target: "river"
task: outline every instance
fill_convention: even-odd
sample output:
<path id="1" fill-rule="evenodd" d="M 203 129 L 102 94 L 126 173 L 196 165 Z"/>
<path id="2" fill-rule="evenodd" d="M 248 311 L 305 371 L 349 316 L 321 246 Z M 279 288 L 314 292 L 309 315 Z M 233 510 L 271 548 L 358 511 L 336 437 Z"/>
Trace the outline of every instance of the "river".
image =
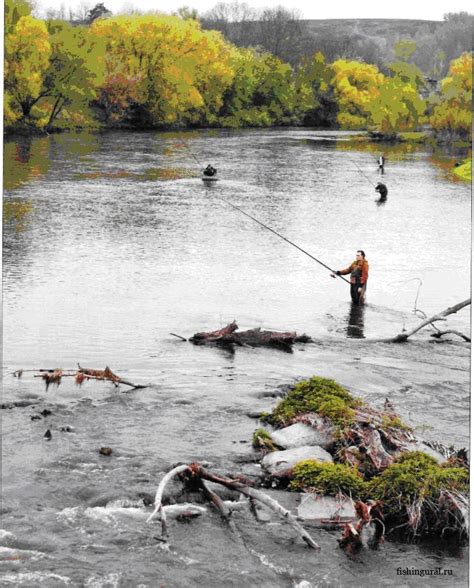
<path id="1" fill-rule="evenodd" d="M 231 131 L 77 133 L 4 143 L 3 307 L 3 519 L 0 537 L 1 586 L 173 587 L 192 586 L 294 586 L 304 581 L 315 587 L 375 586 L 468 586 L 468 552 L 437 545 L 406 545 L 387 540 L 378 551 L 365 551 L 351 561 L 337 545 L 338 532 L 308 528 L 322 549 L 312 552 L 282 523 L 259 524 L 243 513 L 235 519 L 245 543 L 238 542 L 213 511 L 188 523 L 171 522 L 169 546 L 157 541 L 160 523 L 145 524 L 146 515 L 135 508 L 128 517 L 111 509 L 111 500 L 136 500 L 140 491 L 153 494 L 162 475 L 176 462 L 206 461 L 213 472 L 253 471 L 251 437 L 259 422 L 246 413 L 272 410 L 278 387 L 312 375 L 331 377 L 379 409 L 387 397 L 419 436 L 459 447 L 469 445 L 470 345 L 454 335 L 436 341 L 427 327 L 403 345 L 375 342 L 418 324 L 415 308 L 429 316 L 470 297 L 470 187 L 454 179 L 448 170 L 465 152 L 437 153 L 405 145 L 383 147 L 387 162 L 382 179 L 375 163 L 381 147 L 355 140 L 349 133 L 301 129 Z M 257 327 L 308 333 L 315 342 L 288 353 L 271 349 L 238 348 L 235 353 L 182 341 L 169 333 L 189 338 L 194 332 L 218 329 L 235 319 L 241 329 Z M 244 210 L 333 268 L 347 267 L 358 249 L 364 249 L 371 268 L 365 308 L 357 314 L 350 307 L 348 285 L 293 247 L 226 204 L 221 197 Z M 77 388 L 71 377 L 47 390 L 31 370 L 42 368 L 74 369 L 78 364 L 99 370 L 107 366 L 127 380 L 150 386 L 137 390 L 90 381 Z M 440 325 L 470 334 L 470 306 Z M 451 570 L 452 574 L 427 578 L 397 573 L 397 568 Z M 199 179 L 199 164 L 217 166 L 220 182 L 207 186 Z M 377 203 L 374 185 L 382 180 L 390 190 L 385 204 Z M 108 458 L 97 451 L 104 445 L 114 450 Z M 11 376 L 19 368 L 26 370 L 21 378 Z"/>

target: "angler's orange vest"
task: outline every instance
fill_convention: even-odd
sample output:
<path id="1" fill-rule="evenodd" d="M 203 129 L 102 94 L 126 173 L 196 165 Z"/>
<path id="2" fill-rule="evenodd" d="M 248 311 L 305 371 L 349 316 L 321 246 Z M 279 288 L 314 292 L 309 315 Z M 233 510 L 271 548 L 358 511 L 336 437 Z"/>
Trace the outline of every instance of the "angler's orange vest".
<path id="1" fill-rule="evenodd" d="M 351 283 L 356 283 L 358 277 L 361 285 L 365 285 L 368 279 L 369 265 L 367 259 L 363 259 L 359 261 L 355 260 L 349 267 L 345 269 L 340 271 L 340 275 L 345 275 L 351 273 Z"/>

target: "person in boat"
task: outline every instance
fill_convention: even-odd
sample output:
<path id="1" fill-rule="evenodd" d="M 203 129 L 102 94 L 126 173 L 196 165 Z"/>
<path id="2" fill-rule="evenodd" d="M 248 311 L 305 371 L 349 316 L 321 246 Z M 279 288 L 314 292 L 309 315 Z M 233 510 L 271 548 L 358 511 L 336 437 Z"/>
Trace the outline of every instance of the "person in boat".
<path id="1" fill-rule="evenodd" d="M 383 170 L 384 169 L 385 161 L 385 157 L 382 155 L 380 155 L 378 159 L 378 163 L 379 169 Z"/>
<path id="2" fill-rule="evenodd" d="M 203 174 L 208 177 L 211 177 L 217 174 L 217 169 L 215 168 L 210 164 L 204 169 Z"/>
<path id="3" fill-rule="evenodd" d="M 351 291 L 351 299 L 354 304 L 362 305 L 365 301 L 365 297 L 367 285 L 369 269 L 369 264 L 365 257 L 365 252 L 359 249 L 356 253 L 356 258 L 350 265 L 350 266 L 342 270 L 339 270 L 331 274 L 331 276 L 350 274 Z"/>
<path id="4" fill-rule="evenodd" d="M 380 200 L 378 201 L 384 201 L 387 199 L 388 189 L 384 183 L 378 182 L 375 188 L 375 191 L 379 192 L 380 196 Z"/>

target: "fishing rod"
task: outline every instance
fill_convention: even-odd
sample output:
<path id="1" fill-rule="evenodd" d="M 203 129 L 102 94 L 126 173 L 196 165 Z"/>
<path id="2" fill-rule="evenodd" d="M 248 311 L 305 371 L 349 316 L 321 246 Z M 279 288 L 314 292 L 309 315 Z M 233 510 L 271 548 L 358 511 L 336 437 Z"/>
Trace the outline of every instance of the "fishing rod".
<path id="1" fill-rule="evenodd" d="M 354 160 L 348 155 L 348 157 L 358 170 L 367 180 L 374 188 L 376 188 L 376 184 L 373 183 L 370 179 L 362 170 Z"/>
<path id="2" fill-rule="evenodd" d="M 252 220 L 279 237 L 312 259 L 325 268 L 334 273 L 336 272 L 317 258 L 287 238 L 276 231 L 259 220 L 232 203 L 220 196 L 215 195 L 216 198 L 224 202 L 236 210 L 240 212 Z M 338 275 L 341 279 L 350 284 L 348 280 L 340 275 Z"/>
<path id="3" fill-rule="evenodd" d="M 218 199 L 224 202 L 236 210 L 240 212 L 252 220 L 279 237 L 302 252 L 303 253 L 330 271 L 334 273 L 336 272 L 331 268 L 302 248 L 293 242 L 259 220 L 243 210 L 229 201 L 220 196 L 213 195 Z M 200 167 L 202 166 L 189 147 L 183 141 L 183 143 Z M 340 275 L 336 274 L 339 277 L 346 282 L 350 284 L 350 281 Z"/>

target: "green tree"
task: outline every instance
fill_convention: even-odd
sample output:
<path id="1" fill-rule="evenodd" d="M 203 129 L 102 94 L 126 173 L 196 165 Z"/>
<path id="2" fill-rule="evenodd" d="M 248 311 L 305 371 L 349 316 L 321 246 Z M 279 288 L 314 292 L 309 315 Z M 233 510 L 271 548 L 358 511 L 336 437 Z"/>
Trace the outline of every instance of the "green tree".
<path id="1" fill-rule="evenodd" d="M 330 65 L 327 64 L 324 56 L 321 52 L 317 52 L 313 57 L 302 60 L 295 73 L 295 87 L 297 95 L 297 101 L 296 106 L 299 116 L 303 121 L 305 125 L 312 126 L 322 126 L 326 127 L 335 126 L 338 108 L 331 82 L 334 72 Z"/>
<path id="2" fill-rule="evenodd" d="M 5 37 L 13 32 L 15 26 L 22 16 L 30 16 L 32 8 L 31 3 L 27 0 L 4 0 L 4 33 Z"/>
<path id="3" fill-rule="evenodd" d="M 256 50 L 248 49 L 235 49 L 233 53 L 232 64 L 235 74 L 232 84 L 224 94 L 224 101 L 219 118 L 221 124 L 231 127 L 248 126 L 269 126 L 273 124 L 286 124 L 294 122 L 293 116 L 297 96 L 291 67 L 269 53 L 260 54 Z"/>
<path id="4" fill-rule="evenodd" d="M 49 22 L 51 53 L 49 67 L 45 74 L 41 94 L 46 101 L 45 111 L 47 119 L 45 123 L 49 129 L 62 113 L 65 119 L 76 118 L 78 122 L 87 120 L 86 114 L 89 108 L 89 103 L 96 97 L 96 89 L 103 77 L 103 67 L 100 59 L 103 55 L 103 47 L 99 40 L 94 40 L 88 28 L 82 27 L 73 27 L 65 22 Z"/>

